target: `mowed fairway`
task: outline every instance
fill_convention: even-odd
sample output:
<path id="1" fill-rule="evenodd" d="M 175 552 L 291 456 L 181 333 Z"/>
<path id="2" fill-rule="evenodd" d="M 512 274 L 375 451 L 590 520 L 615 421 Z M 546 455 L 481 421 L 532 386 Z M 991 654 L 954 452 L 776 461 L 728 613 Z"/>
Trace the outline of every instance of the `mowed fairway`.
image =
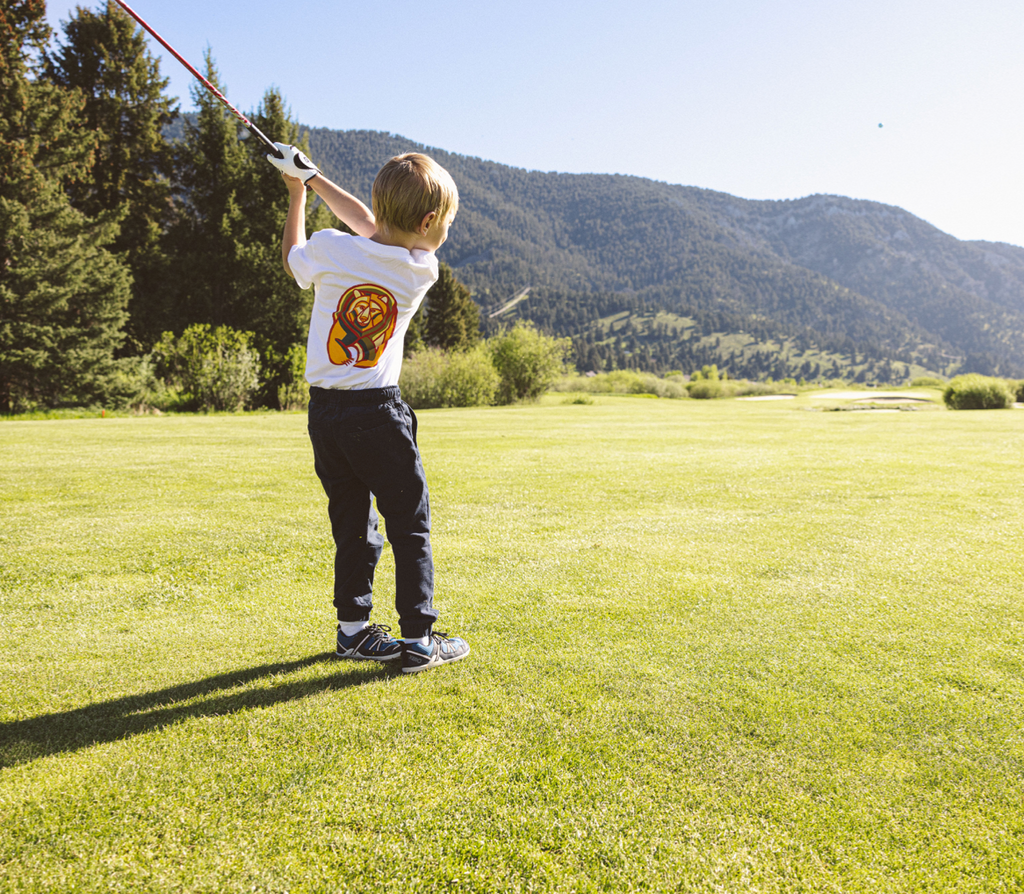
<path id="1" fill-rule="evenodd" d="M 463 891 L 994 892 L 1024 889 L 1024 411 L 808 412 L 809 402 L 751 403 L 599 398 L 591 405 L 567 405 L 550 396 L 538 407 L 421 412 L 420 440 L 431 485 L 441 629 L 466 636 L 474 653 L 454 666 L 414 676 L 333 660 L 332 556 L 325 509 L 300 414 L 13 422 L 0 423 L 0 891 L 390 892 Z M 379 571 L 376 620 L 394 624 L 392 565 L 388 551 Z"/>

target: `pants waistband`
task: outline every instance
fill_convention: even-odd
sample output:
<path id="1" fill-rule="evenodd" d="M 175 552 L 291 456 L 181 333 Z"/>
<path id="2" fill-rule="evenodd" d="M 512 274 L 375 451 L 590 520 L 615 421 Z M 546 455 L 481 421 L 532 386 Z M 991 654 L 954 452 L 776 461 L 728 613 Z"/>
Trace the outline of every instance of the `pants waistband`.
<path id="1" fill-rule="evenodd" d="M 310 386 L 310 399 L 339 406 L 365 406 L 386 403 L 401 397 L 399 386 L 392 386 L 370 389 L 327 389 L 316 386 Z"/>

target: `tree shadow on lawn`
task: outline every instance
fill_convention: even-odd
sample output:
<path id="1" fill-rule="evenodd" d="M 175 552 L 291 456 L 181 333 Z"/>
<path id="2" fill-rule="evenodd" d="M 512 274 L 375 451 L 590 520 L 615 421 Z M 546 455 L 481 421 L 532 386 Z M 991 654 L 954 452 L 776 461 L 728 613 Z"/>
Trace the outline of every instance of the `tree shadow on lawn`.
<path id="1" fill-rule="evenodd" d="M 393 672 L 388 666 L 374 662 L 345 663 L 345 669 L 317 679 L 292 682 L 274 682 L 267 686 L 213 698 L 190 704 L 175 704 L 248 684 L 263 678 L 287 674 L 334 658 L 334 652 L 325 652 L 294 661 L 275 663 L 227 673 L 145 694 L 128 696 L 72 710 L 16 721 L 0 723 L 0 769 L 20 764 L 57 753 L 69 752 L 146 733 L 193 718 L 227 715 L 255 708 L 268 707 L 322 693 L 362 685 L 393 676 Z"/>

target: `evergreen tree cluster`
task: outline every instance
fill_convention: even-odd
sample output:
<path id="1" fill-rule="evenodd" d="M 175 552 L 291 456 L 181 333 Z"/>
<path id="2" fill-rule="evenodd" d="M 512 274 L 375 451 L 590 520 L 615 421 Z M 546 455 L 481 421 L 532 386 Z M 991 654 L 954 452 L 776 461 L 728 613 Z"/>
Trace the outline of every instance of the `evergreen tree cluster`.
<path id="1" fill-rule="evenodd" d="M 43 0 L 7 0 L 0 8 L 0 412 L 31 404 L 83 403 L 98 399 L 114 387 L 119 373 L 113 354 L 122 345 L 131 285 L 130 271 L 109 249 L 119 229 L 120 212 L 113 208 L 89 215 L 76 206 L 64 185 L 77 186 L 87 181 L 94 164 L 98 140 L 80 127 L 83 104 L 81 93 L 33 76 L 34 60 L 45 51 L 49 37 Z"/>
<path id="2" fill-rule="evenodd" d="M 235 118 L 217 98 L 197 83 L 190 92 L 195 111 L 183 116 L 142 30 L 116 3 L 106 0 L 96 10 L 78 7 L 56 36 L 46 24 L 44 0 L 4 0 L 0 14 L 0 412 L 67 405 L 141 401 L 174 381 L 180 384 L 180 406 L 236 406 L 241 400 L 269 407 L 303 404 L 302 367 L 312 293 L 299 290 L 280 264 L 280 236 L 288 199 L 277 171 L 264 160 L 264 147 L 240 130 Z M 439 279 L 410 332 L 409 347 L 428 346 L 450 351 L 471 349 L 479 340 L 480 313 L 467 290 L 444 264 Z M 250 118 L 261 131 L 309 151 L 306 132 L 293 120 L 279 91 L 270 88 Z M 199 387 L 166 359 L 171 356 L 210 363 L 204 373 L 214 385 Z M 310 193 L 306 219 L 311 230 L 341 225 Z M 211 52 L 206 51 L 204 76 L 226 95 Z M 371 181 L 383 156 L 369 146 L 363 159 Z M 242 371 L 224 391 L 226 357 Z"/>
<path id="3" fill-rule="evenodd" d="M 300 291 L 282 269 L 278 247 L 288 197 L 261 146 L 240 132 L 233 115 L 205 89 L 196 86 L 191 96 L 198 113 L 178 122 L 180 139 L 166 138 L 179 116 L 177 100 L 166 95 L 167 83 L 137 24 L 110 0 L 95 10 L 78 7 L 57 37 L 46 24 L 44 0 L 5 0 L 0 11 L 0 413 L 29 408 L 129 400 L 142 387 L 146 364 L 141 362 L 167 331 L 179 335 L 194 325 L 244 333 L 260 363 L 258 401 L 273 406 L 295 377 L 295 347 L 304 342 L 312 294 Z M 261 130 L 308 149 L 280 94 L 271 88 L 251 117 Z M 318 205 L 309 210 L 310 227 L 321 228 L 335 222 L 325 207 Z M 210 52 L 205 59 L 206 77 L 225 93 Z"/>

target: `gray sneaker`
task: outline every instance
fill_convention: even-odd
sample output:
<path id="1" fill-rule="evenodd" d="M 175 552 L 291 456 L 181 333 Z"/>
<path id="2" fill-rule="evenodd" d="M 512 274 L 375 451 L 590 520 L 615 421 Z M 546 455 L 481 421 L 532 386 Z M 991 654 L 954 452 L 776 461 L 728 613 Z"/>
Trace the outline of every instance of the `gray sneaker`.
<path id="1" fill-rule="evenodd" d="M 435 632 L 430 635 L 428 644 L 401 642 L 402 673 L 415 673 L 465 658 L 470 652 L 470 646 L 461 637 L 449 637 L 446 633 Z"/>

